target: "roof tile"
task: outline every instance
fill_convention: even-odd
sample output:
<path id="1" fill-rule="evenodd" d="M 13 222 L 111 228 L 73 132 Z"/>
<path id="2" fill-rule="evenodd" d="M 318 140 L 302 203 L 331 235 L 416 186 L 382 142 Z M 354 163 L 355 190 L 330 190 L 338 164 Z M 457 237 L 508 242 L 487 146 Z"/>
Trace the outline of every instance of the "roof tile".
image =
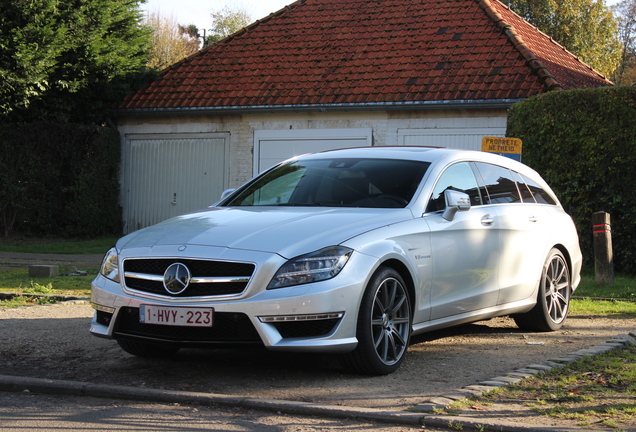
<path id="1" fill-rule="evenodd" d="M 497 0 L 349 0 L 299 0 L 291 5 L 249 26 L 230 37 L 164 70 L 156 80 L 144 89 L 128 95 L 120 107 L 124 109 L 210 107 L 232 107 L 328 104 L 356 104 L 374 102 L 407 102 L 504 99 L 524 98 L 556 88 L 596 87 L 613 84 Z"/>

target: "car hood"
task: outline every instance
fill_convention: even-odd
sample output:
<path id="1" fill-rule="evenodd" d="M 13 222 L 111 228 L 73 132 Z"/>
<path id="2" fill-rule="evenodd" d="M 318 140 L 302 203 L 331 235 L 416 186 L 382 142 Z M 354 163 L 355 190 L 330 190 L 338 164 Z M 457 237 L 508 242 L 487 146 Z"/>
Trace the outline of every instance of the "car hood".
<path id="1" fill-rule="evenodd" d="M 148 247 L 163 245 L 202 245 L 276 253 L 287 259 L 328 246 L 336 245 L 359 234 L 387 225 L 412 218 L 410 209 L 324 208 L 326 209 L 290 207 L 224 207 L 222 208 L 210 208 L 170 219 L 153 226 L 142 229 L 123 238 L 117 244 L 118 249 Z"/>

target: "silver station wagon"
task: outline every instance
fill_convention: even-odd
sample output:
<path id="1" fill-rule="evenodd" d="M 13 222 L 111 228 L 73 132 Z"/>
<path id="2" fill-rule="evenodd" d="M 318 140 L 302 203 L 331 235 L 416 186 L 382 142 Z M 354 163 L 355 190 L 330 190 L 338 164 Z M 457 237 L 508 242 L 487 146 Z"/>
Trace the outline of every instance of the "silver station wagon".
<path id="1" fill-rule="evenodd" d="M 534 170 L 511 159 L 481 152 L 417 147 L 373 147 L 330 151 L 302 156 L 280 163 L 228 194 L 212 207 L 167 220 L 123 237 L 105 256 L 99 275 L 92 282 L 92 304 L 95 312 L 90 331 L 96 336 L 115 339 L 124 351 L 141 357 L 174 355 L 180 348 L 257 344 L 271 350 L 334 353 L 341 355 L 344 365 L 358 373 L 378 375 L 394 372 L 404 360 L 411 335 L 455 325 L 509 314 L 523 330 L 557 331 L 566 319 L 570 297 L 580 280 L 582 259 L 575 227 L 549 186 Z"/>

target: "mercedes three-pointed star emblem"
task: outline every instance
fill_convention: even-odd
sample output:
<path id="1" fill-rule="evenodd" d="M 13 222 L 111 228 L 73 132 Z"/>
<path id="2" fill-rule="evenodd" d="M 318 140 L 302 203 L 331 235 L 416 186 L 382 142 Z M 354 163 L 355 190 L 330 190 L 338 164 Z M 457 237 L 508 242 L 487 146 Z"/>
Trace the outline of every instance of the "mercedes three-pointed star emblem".
<path id="1" fill-rule="evenodd" d="M 164 287 L 169 294 L 176 295 L 182 293 L 188 286 L 191 278 L 191 274 L 187 266 L 181 263 L 174 263 L 167 268 L 163 276 L 163 283 Z"/>

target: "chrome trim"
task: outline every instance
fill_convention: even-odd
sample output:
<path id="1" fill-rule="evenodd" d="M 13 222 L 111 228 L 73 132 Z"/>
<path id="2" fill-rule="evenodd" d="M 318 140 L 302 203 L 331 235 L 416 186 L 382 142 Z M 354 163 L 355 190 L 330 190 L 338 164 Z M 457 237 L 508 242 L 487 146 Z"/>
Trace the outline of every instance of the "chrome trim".
<path id="1" fill-rule="evenodd" d="M 338 312 L 334 313 L 315 314 L 307 315 L 295 315 L 273 316 L 266 316 L 258 317 L 259 321 L 263 323 L 272 323 L 289 322 L 312 321 L 331 319 L 339 319 L 344 316 L 344 312 Z"/>
<path id="2" fill-rule="evenodd" d="M 190 279 L 190 283 L 224 283 L 235 282 L 246 283 L 250 281 L 250 277 L 242 276 L 228 276 L 224 277 L 193 277 Z M 158 282 L 163 282 L 163 275 L 146 274 L 133 272 L 126 272 L 123 277 L 131 277 L 129 278 L 148 280 Z"/>
<path id="3" fill-rule="evenodd" d="M 92 308 L 98 311 L 109 313 L 114 313 L 116 309 L 112 307 L 103 306 L 92 302 L 90 304 Z"/>

